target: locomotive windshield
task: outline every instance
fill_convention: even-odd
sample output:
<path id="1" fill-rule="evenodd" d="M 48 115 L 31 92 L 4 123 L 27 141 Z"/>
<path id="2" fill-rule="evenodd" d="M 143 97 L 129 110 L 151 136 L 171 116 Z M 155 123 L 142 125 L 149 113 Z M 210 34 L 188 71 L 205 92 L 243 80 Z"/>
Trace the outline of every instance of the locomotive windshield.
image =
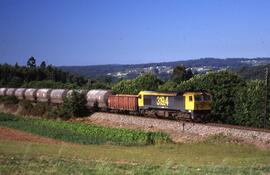
<path id="1" fill-rule="evenodd" d="M 202 97 L 199 95 L 195 95 L 195 101 L 202 101 Z"/>
<path id="2" fill-rule="evenodd" d="M 210 101 L 211 99 L 210 95 L 205 94 L 203 95 L 204 101 Z"/>
<path id="3" fill-rule="evenodd" d="M 199 102 L 202 101 L 210 101 L 211 100 L 211 96 L 206 94 L 202 94 L 204 95 L 195 95 L 194 98 L 195 96 L 195 101 Z"/>

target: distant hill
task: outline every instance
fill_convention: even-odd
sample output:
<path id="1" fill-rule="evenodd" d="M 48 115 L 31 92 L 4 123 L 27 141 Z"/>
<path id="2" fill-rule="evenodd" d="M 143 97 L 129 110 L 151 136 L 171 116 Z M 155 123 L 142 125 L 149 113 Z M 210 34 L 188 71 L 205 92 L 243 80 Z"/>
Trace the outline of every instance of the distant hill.
<path id="1" fill-rule="evenodd" d="M 141 64 L 137 64 L 123 65 L 119 64 L 101 65 L 79 66 L 64 66 L 58 67 L 63 70 L 80 75 L 92 78 L 97 78 L 109 76 L 115 79 L 130 79 L 135 77 L 143 73 L 148 72 L 152 72 L 157 75 L 163 79 L 167 79 L 171 74 L 174 67 L 178 65 L 183 65 L 187 68 L 191 68 L 194 73 L 203 73 L 207 72 L 211 70 L 216 70 L 227 69 L 238 70 L 244 67 L 250 67 L 259 66 L 263 65 L 270 64 L 270 57 L 266 57 L 264 58 L 229 58 L 225 59 L 213 58 L 204 58 L 191 60 L 168 62 L 153 63 Z M 245 76 L 248 76 L 248 73 L 245 73 Z M 242 70 L 243 76 L 244 74 Z"/>

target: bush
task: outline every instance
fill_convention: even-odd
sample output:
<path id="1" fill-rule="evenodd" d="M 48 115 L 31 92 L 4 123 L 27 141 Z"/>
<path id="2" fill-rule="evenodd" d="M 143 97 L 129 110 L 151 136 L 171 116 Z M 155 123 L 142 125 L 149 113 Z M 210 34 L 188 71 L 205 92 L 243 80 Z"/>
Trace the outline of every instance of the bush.
<path id="1" fill-rule="evenodd" d="M 0 114 L 0 122 L 15 121 L 16 121 L 20 120 L 20 118 L 11 114 L 1 113 Z"/>
<path id="2" fill-rule="evenodd" d="M 31 115 L 36 116 L 42 117 L 44 114 L 45 116 L 48 111 L 50 107 L 49 104 L 45 103 L 38 103 L 35 105 L 33 105 L 33 107 L 31 111 Z"/>
<path id="3" fill-rule="evenodd" d="M 52 115 L 54 115 L 61 118 L 66 119 L 73 117 L 80 117 L 88 115 L 89 113 L 88 109 L 86 107 L 87 101 L 85 97 L 86 94 L 85 93 L 81 93 L 74 91 L 70 97 L 64 99 L 64 102 L 60 106 L 56 108 L 52 111 Z"/>
<path id="4" fill-rule="evenodd" d="M 20 109 L 19 113 L 23 115 L 31 115 L 39 117 L 42 117 L 47 115 L 48 111 L 50 111 L 51 106 L 49 104 L 45 103 L 40 103 L 32 104 L 32 102 L 27 100 L 23 100 L 19 102 Z"/>
<path id="5" fill-rule="evenodd" d="M 4 104 L 4 105 L 8 105 L 17 104 L 19 103 L 19 99 L 18 101 L 17 97 L 13 96 L 5 96 L 0 98 L 0 102 Z"/>
<path id="6" fill-rule="evenodd" d="M 65 110 L 63 106 L 64 105 L 59 105 L 61 106 L 53 106 L 49 109 L 47 114 L 46 116 L 47 118 L 56 119 L 58 118 L 66 120 L 67 119 L 71 118 L 72 117 L 72 113 L 71 115 L 70 111 Z"/>
<path id="7" fill-rule="evenodd" d="M 30 115 L 32 111 L 33 106 L 31 102 L 26 100 L 23 100 L 19 102 L 20 110 L 20 114 L 25 115 Z"/>

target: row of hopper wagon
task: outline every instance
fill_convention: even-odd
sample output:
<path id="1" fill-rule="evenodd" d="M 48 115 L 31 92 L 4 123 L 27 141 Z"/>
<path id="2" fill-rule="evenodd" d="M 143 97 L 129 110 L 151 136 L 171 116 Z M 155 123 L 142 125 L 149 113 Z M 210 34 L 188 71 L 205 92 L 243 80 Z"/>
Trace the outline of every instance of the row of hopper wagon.
<path id="1" fill-rule="evenodd" d="M 64 102 L 64 99 L 70 97 L 74 91 L 81 93 L 83 92 L 87 94 L 85 97 L 87 101 L 87 108 L 97 107 L 102 110 L 108 111 L 108 110 L 120 112 L 119 111 L 138 111 L 138 100 L 137 95 L 115 95 L 111 90 L 97 89 L 90 90 L 85 92 L 86 91 L 78 90 L 58 89 L 40 88 L 42 89 L 32 88 L 0 88 L 0 96 L 14 96 L 21 100 L 28 100 L 34 102 L 49 103 L 56 104 L 60 104 Z"/>

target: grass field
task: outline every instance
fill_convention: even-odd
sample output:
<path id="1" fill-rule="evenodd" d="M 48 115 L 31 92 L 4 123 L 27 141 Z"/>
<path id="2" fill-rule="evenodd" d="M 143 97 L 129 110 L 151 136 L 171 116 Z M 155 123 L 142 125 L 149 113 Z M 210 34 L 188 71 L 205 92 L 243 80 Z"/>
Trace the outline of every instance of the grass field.
<path id="1" fill-rule="evenodd" d="M 101 144 L 45 144 L 12 140 L 0 140 L 0 174 L 139 174 L 231 174 L 265 174 L 270 173 L 270 151 L 257 149 L 256 147 L 250 145 L 232 144 L 229 138 L 222 136 L 217 136 L 209 138 L 205 141 L 197 143 L 175 144 L 170 143 L 151 145 L 130 146 L 107 144 L 111 142 L 105 142 Z M 72 125 L 65 125 L 66 129 L 70 127 L 75 127 Z M 30 127 L 36 126 L 39 127 L 36 123 Z M 75 136 L 73 142 L 77 141 Z M 5 121 L 6 119 L 2 118 L 2 121 Z M 14 124 L 10 127 L 14 128 Z"/>
<path id="2" fill-rule="evenodd" d="M 225 144 L 218 145 L 209 143 L 193 144 L 180 144 L 182 145 L 168 144 L 164 145 L 131 147 L 124 146 L 102 145 L 57 145 L 35 144 L 27 142 L 10 141 L 0 140 L 0 148 L 1 174 L 45 174 L 112 174 L 253 174 L 270 173 L 270 152 L 266 151 L 258 150 L 254 147 L 237 145 Z"/>

